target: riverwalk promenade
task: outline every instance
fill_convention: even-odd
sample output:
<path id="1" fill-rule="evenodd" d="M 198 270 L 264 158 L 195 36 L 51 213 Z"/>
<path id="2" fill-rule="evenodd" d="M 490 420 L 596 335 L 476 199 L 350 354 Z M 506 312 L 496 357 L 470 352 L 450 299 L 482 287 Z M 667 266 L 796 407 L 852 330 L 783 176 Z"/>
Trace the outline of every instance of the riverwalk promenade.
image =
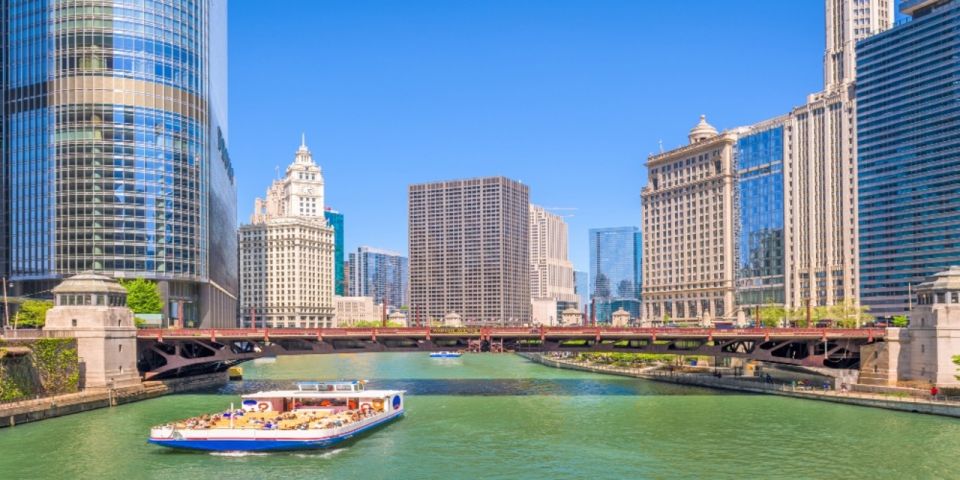
<path id="1" fill-rule="evenodd" d="M 854 386 L 847 392 L 811 387 L 801 387 L 788 383 L 766 383 L 752 377 L 723 376 L 719 377 L 709 373 L 693 373 L 665 370 L 660 366 L 634 368 L 603 365 L 580 361 L 570 358 L 552 358 L 546 355 L 537 353 L 522 353 L 521 356 L 535 362 L 551 367 L 638 378 L 655 381 L 761 394 L 768 394 L 893 410 L 947 416 L 960 418 L 960 399 L 943 397 L 933 398 L 929 396 L 921 397 L 890 393 L 879 393 L 860 391 L 855 388 L 868 386 Z"/>

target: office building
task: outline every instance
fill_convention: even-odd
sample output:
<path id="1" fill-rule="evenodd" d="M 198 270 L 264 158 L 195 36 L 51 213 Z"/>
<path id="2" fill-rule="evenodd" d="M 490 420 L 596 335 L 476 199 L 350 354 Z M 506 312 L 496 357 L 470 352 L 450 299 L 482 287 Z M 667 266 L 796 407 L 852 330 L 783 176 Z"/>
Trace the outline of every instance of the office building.
<path id="1" fill-rule="evenodd" d="M 382 314 L 383 316 L 382 306 L 375 303 L 373 297 L 361 296 L 336 296 L 334 300 L 335 304 L 335 325 L 341 327 L 349 327 L 354 326 L 361 322 L 368 324 L 372 323 L 377 324 L 383 321 Z"/>
<path id="2" fill-rule="evenodd" d="M 502 177 L 486 177 L 411 185 L 409 189 L 409 238 L 411 310 L 415 320 L 439 320 L 451 313 L 459 315 L 467 323 L 525 324 L 530 322 L 529 209 L 529 188 L 522 183 Z"/>
<path id="3" fill-rule="evenodd" d="M 594 303 L 596 322 L 609 324 L 612 320 L 612 313 L 621 308 L 631 313 L 634 317 L 639 316 L 641 305 L 641 263 L 642 237 L 640 231 L 635 227 L 594 228 L 589 231 L 590 265 L 590 298 Z"/>
<path id="4" fill-rule="evenodd" d="M 0 114 L 3 136 L 0 147 L 0 275 L 14 282 L 13 294 L 44 297 L 63 278 L 88 270 L 118 278 L 146 278 L 158 282 L 164 298 L 164 313 L 175 325 L 225 327 L 236 325 L 237 294 L 236 187 L 228 151 L 226 2 L 205 0 L 123 1 L 112 7 L 93 1 L 60 2 L 12 0 L 3 2 Z"/>
<path id="5" fill-rule="evenodd" d="M 326 206 L 324 216 L 328 223 L 334 230 L 334 240 L 335 244 L 334 257 L 335 277 L 334 275 L 335 295 L 346 296 L 347 286 L 349 281 L 345 274 L 344 255 L 344 218 L 343 214 Z"/>
<path id="6" fill-rule="evenodd" d="M 314 161 L 303 140 L 294 161 L 287 167 L 284 178 L 272 182 L 265 199 L 257 198 L 250 224 L 240 227 L 241 316 L 245 325 L 252 326 L 311 328 L 334 327 L 334 231 L 324 217 L 324 181 L 320 167 Z"/>
<path id="7" fill-rule="evenodd" d="M 379 304 L 386 302 L 389 312 L 409 306 L 409 291 L 408 287 L 409 263 L 407 258 L 396 252 L 365 246 L 360 246 L 356 253 L 351 253 L 349 262 L 351 266 L 350 291 L 352 295 L 359 296 L 372 297 L 374 302 Z"/>
<path id="8" fill-rule="evenodd" d="M 785 305 L 785 268 L 784 189 L 784 117 L 773 120 L 752 126 L 739 132 L 734 155 L 736 176 L 735 209 L 736 300 L 740 306 L 746 308 L 772 304 Z"/>
<path id="9" fill-rule="evenodd" d="M 956 114 L 957 100 L 960 96 L 960 63 L 956 60 L 960 46 L 960 2 L 943 0 L 913 0 L 900 3 L 901 12 L 911 17 L 910 21 L 860 42 L 857 48 L 857 111 L 861 300 L 878 318 L 904 314 L 916 303 L 909 295 L 925 279 L 960 263 L 960 139 L 960 121 Z"/>
<path id="10" fill-rule="evenodd" d="M 590 303 L 589 275 L 587 272 L 579 271 L 574 271 L 575 292 L 578 299 L 578 305 L 576 308 L 581 309 Z"/>
<path id="11" fill-rule="evenodd" d="M 642 191 L 642 209 L 644 238 L 642 260 L 644 312 L 642 316 L 645 321 L 667 321 L 679 323 L 698 323 L 721 319 L 730 320 L 736 317 L 734 290 L 734 201 L 735 173 L 733 161 L 737 140 L 736 134 L 731 132 L 720 133 L 701 116 L 700 122 L 689 132 L 689 145 L 648 157 L 647 161 L 648 183 Z"/>

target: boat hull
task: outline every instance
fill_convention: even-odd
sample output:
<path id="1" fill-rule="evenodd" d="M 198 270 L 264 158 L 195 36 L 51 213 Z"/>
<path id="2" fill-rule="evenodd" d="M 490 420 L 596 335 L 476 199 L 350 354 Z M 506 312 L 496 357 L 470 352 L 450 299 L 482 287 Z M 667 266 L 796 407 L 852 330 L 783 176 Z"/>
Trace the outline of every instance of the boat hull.
<path id="1" fill-rule="evenodd" d="M 326 437 L 294 439 L 268 438 L 213 438 L 209 439 L 201 438 L 149 438 L 148 442 L 157 445 L 175 449 L 205 451 L 260 451 L 282 451 L 323 449 L 330 448 L 355 438 L 401 417 L 405 411 L 399 411 L 375 422 L 363 426 L 351 431 L 336 435 Z"/>

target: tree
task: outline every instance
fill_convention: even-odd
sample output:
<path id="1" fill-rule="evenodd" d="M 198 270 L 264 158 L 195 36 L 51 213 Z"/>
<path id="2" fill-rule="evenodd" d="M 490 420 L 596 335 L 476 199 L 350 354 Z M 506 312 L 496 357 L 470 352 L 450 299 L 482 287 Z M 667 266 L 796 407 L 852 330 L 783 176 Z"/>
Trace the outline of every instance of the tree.
<path id="1" fill-rule="evenodd" d="M 53 302 L 42 300 L 26 300 L 20 306 L 14 318 L 14 323 L 17 328 L 42 328 L 45 323 L 45 317 L 48 310 L 53 307 Z"/>
<path id="2" fill-rule="evenodd" d="M 905 315 L 897 315 L 892 317 L 891 322 L 894 327 L 902 328 L 907 327 L 909 323 L 909 318 Z"/>
<path id="3" fill-rule="evenodd" d="M 858 327 L 866 322 L 872 321 L 874 317 L 868 313 L 869 307 L 857 305 L 854 301 L 849 299 L 827 308 L 827 315 L 836 322 L 837 326 L 848 328 Z"/>
<path id="4" fill-rule="evenodd" d="M 163 302 L 158 288 L 156 283 L 142 278 L 130 280 L 121 280 L 121 284 L 127 291 L 127 306 L 135 313 L 153 314 L 162 312 Z"/>
<path id="5" fill-rule="evenodd" d="M 760 320 L 763 326 L 770 327 L 775 327 L 780 326 L 781 323 L 786 316 L 786 310 L 782 306 L 771 304 L 769 304 L 760 308 Z"/>

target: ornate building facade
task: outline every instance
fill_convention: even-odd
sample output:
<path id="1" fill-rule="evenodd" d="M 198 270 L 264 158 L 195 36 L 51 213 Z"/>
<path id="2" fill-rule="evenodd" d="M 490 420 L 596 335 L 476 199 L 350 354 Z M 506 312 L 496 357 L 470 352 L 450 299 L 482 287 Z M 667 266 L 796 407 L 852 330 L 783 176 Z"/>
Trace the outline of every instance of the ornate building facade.
<path id="1" fill-rule="evenodd" d="M 689 145 L 649 157 L 647 163 L 648 183 L 642 192 L 643 237 L 642 278 L 643 318 L 649 321 L 664 321 L 680 323 L 694 323 L 715 319 L 733 319 L 736 315 L 734 293 L 734 168 L 733 159 L 737 136 L 729 132 L 719 133 L 701 116 L 700 122 L 689 132 Z"/>
<path id="2" fill-rule="evenodd" d="M 244 325 L 278 327 L 335 327 L 334 296 L 334 231 L 324 217 L 324 181 L 320 167 L 315 162 L 303 141 L 295 156 L 294 162 L 287 167 L 284 178 L 274 181 L 268 190 L 265 199 L 257 198 L 250 224 L 243 225 L 240 230 L 241 313 Z"/>

